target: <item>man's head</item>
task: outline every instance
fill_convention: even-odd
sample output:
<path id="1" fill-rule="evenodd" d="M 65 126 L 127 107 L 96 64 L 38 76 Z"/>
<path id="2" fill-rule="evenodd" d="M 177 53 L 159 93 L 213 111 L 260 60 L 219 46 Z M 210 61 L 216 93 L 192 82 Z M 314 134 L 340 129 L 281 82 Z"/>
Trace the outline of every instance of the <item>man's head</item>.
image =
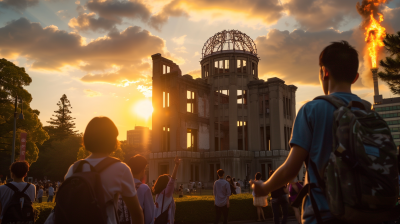
<path id="1" fill-rule="evenodd" d="M 220 168 L 217 172 L 217 174 L 219 178 L 223 178 L 224 174 L 224 171 L 221 169 Z"/>
<path id="2" fill-rule="evenodd" d="M 27 161 L 21 161 L 19 162 L 14 162 L 10 167 L 11 176 L 14 180 L 15 178 L 19 179 L 23 178 L 27 176 L 27 172 L 29 171 L 29 165 Z"/>
<path id="3" fill-rule="evenodd" d="M 258 171 L 255 175 L 255 180 L 260 180 L 262 176 L 263 175 L 259 172 Z"/>
<path id="4" fill-rule="evenodd" d="M 148 164 L 148 162 L 146 158 L 140 155 L 136 155 L 132 157 L 127 161 L 127 164 L 130 168 L 133 176 L 138 179 L 141 179 L 144 175 L 146 167 Z"/>
<path id="5" fill-rule="evenodd" d="M 350 45 L 345 41 L 338 42 L 333 42 L 328 46 L 324 48 L 319 57 L 320 75 L 319 73 L 320 82 L 325 94 L 328 94 L 329 86 L 329 82 L 332 81 L 339 85 L 347 85 L 349 86 L 355 82 L 358 78 L 358 67 L 359 65 L 358 54 L 354 47 Z"/>

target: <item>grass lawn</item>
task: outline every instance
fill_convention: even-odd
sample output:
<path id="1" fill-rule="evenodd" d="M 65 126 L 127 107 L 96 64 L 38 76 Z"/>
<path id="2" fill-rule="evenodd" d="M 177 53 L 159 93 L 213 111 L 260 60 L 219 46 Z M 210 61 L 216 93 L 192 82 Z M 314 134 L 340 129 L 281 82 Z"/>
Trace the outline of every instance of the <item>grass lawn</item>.
<path id="1" fill-rule="evenodd" d="M 191 224 L 210 223 L 214 222 L 215 216 L 214 199 L 212 195 L 186 195 L 182 198 L 179 198 L 177 193 L 174 197 L 176 205 L 175 223 L 182 224 Z M 249 193 L 244 194 L 232 195 L 230 198 L 229 221 L 250 220 L 256 220 L 257 216 L 256 209 L 253 205 L 253 196 Z M 55 204 L 53 203 L 47 203 L 47 197 L 43 197 L 43 203 L 34 203 L 33 206 L 39 212 L 36 224 L 43 224 L 53 208 Z M 272 211 L 270 205 L 264 208 L 265 218 L 272 218 Z M 293 215 L 293 210 L 289 207 L 289 215 Z"/>

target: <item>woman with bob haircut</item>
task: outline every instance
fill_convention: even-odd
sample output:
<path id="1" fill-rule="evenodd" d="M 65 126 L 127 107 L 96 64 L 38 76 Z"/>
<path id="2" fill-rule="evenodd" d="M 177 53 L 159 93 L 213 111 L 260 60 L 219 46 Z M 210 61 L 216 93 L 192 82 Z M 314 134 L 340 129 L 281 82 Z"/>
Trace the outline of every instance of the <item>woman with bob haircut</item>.
<path id="1" fill-rule="evenodd" d="M 177 172 L 181 161 L 177 156 L 175 159 L 175 164 L 172 176 L 165 174 L 159 176 L 154 185 L 152 189 L 153 195 L 156 195 L 155 200 L 155 224 L 160 223 L 170 223 L 170 224 L 174 223 L 175 209 L 175 203 L 173 197 L 174 188 L 176 177 Z"/>
<path id="2" fill-rule="evenodd" d="M 121 195 L 131 215 L 132 224 L 144 224 L 143 212 L 139 203 L 133 177 L 130 169 L 126 164 L 114 159 L 112 165 L 106 165 L 104 169 L 99 173 L 100 175 L 102 186 L 104 190 L 105 202 L 112 202 L 107 204 L 106 210 L 107 216 L 107 224 L 112 224 L 117 223 L 117 218 L 115 215 L 115 206 L 117 203 L 118 195 Z M 100 163 L 103 165 L 106 161 L 110 161 L 109 155 L 115 151 L 119 146 L 119 142 L 117 139 L 119 132 L 112 120 L 107 117 L 95 117 L 88 123 L 83 136 L 83 146 L 92 154 L 84 159 L 87 163 L 82 164 L 82 172 L 87 172 L 91 169 L 90 165 L 95 168 Z M 71 165 L 65 177 L 65 180 L 74 174 L 74 166 L 79 163 L 79 161 Z M 64 212 L 72 212 L 73 210 L 66 209 Z"/>

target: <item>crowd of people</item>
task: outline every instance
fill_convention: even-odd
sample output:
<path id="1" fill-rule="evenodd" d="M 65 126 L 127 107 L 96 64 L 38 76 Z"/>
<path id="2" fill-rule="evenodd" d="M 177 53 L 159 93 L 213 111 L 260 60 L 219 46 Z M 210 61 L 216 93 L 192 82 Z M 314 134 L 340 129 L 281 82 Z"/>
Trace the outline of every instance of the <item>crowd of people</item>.
<path id="1" fill-rule="evenodd" d="M 0 224 L 17 223 L 33 223 L 33 214 L 32 203 L 37 199 L 40 203 L 43 195 L 47 195 L 51 202 L 56 191 L 55 208 L 46 220 L 46 224 L 83 223 L 110 224 L 120 223 L 129 224 L 174 224 L 176 207 L 173 195 L 175 188 L 177 172 L 181 162 L 180 158 L 175 158 L 175 164 L 172 174 L 162 174 L 149 186 L 143 183 L 144 174 L 148 162 L 143 156 L 137 155 L 131 158 L 125 163 L 108 156 L 118 148 L 118 130 L 113 122 L 107 117 L 95 117 L 88 123 L 83 136 L 83 145 L 92 154 L 85 159 L 78 161 L 71 165 L 61 186 L 61 182 L 53 183 L 39 181 L 32 184 L 23 182 L 29 170 L 29 165 L 26 161 L 12 163 L 10 170 L 13 181 L 0 187 Z M 330 210 L 346 208 L 329 206 L 337 201 L 328 200 L 321 189 L 324 183 L 320 176 L 329 160 L 332 165 L 337 155 L 333 153 L 332 117 L 336 108 L 327 100 L 320 99 L 309 102 L 300 109 L 296 118 L 290 143 L 291 151 L 285 163 L 276 170 L 271 172 L 268 181 L 261 181 L 261 174 L 257 173 L 250 183 L 253 187 L 253 203 L 256 208 L 259 222 L 265 219 L 262 208 L 268 205 L 269 197 L 275 224 L 286 223 L 289 205 L 293 205 L 297 221 L 306 224 L 314 224 L 381 223 L 400 214 L 399 206 L 395 207 L 398 191 L 398 171 L 393 148 L 385 148 L 386 151 L 371 147 L 359 153 L 373 153 L 367 157 L 379 162 L 379 153 L 383 153 L 386 168 L 376 181 L 388 180 L 387 184 L 372 189 L 373 194 L 369 196 L 370 202 L 366 204 L 372 212 L 357 213 L 357 208 L 353 208 L 351 215 L 340 216 Z M 320 56 L 320 69 L 319 78 L 324 93 L 335 97 L 349 104 L 348 108 L 354 106 L 361 107 L 359 103 L 349 103 L 354 101 L 361 102 L 360 98 L 351 92 L 351 85 L 358 79 L 358 53 L 346 41 L 333 43 L 324 49 Z M 215 223 L 218 223 L 222 215 L 224 224 L 228 222 L 231 195 L 241 193 L 241 183 L 219 169 L 217 173 L 218 177 L 213 186 L 214 204 L 216 215 Z M 379 194 L 390 193 L 390 200 L 380 201 L 380 207 L 383 203 L 388 211 L 378 210 L 376 194 L 382 188 L 386 188 L 388 192 L 379 192 Z M 305 161 L 307 165 L 307 176 L 304 187 L 295 179 Z M 194 186 L 202 188 L 202 184 L 191 181 L 188 186 L 189 191 L 193 192 Z M 296 205 L 305 195 L 301 217 Z M 377 168 L 363 174 L 371 179 L 375 177 L 367 175 L 381 169 Z M 343 187 L 350 188 L 351 184 L 339 184 L 332 187 Z M 179 195 L 183 195 L 184 185 L 178 187 Z M 393 141 L 387 140 L 382 146 L 389 147 Z M 329 178 L 339 178 L 335 170 Z M 340 153 L 346 153 L 344 146 L 340 145 Z M 343 161 L 350 158 L 350 154 L 344 154 Z M 362 169 L 354 162 L 354 169 Z M 362 186 L 370 193 L 371 187 Z M 338 195 L 350 198 L 354 195 Z M 338 196 L 337 200 L 346 200 Z M 280 221 L 280 210 L 283 214 Z M 346 170 L 347 174 L 354 170 Z M 358 194 L 366 192 L 353 192 Z"/>

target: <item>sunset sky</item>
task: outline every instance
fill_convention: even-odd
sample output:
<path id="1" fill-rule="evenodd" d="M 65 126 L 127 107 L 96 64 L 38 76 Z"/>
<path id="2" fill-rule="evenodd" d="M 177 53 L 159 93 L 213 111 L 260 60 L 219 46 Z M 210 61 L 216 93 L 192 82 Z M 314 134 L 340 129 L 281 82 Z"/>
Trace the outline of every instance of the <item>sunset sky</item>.
<path id="1" fill-rule="evenodd" d="M 83 132 L 86 125 L 92 117 L 102 115 L 110 117 L 116 124 L 120 132 L 119 140 L 126 140 L 126 131 L 133 129 L 135 125 L 147 126 L 151 127 L 151 118 L 147 109 L 151 100 L 151 55 L 157 53 L 173 60 L 180 66 L 183 74 L 190 74 L 196 78 L 199 77 L 201 54 L 202 47 L 209 37 L 222 30 L 235 29 L 245 33 L 255 41 L 260 59 L 259 68 L 259 78 L 279 77 L 289 84 L 298 85 L 296 111 L 307 101 L 322 93 L 318 80 L 318 56 L 322 49 L 332 41 L 346 40 L 358 50 L 360 55 L 360 66 L 359 71 L 361 78 L 355 85 L 354 93 L 372 102 L 373 93 L 369 59 L 365 55 L 365 45 L 363 31 L 360 27 L 362 20 L 356 9 L 357 0 L 171 0 L 120 1 L 116 0 L 0 0 L 0 58 L 5 58 L 26 69 L 33 81 L 27 88 L 33 97 L 31 107 L 39 110 L 42 123 L 46 125 L 57 106 L 57 102 L 63 93 L 67 95 L 73 107 L 71 116 L 76 117 L 77 130 Z M 390 34 L 400 30 L 400 0 L 393 0 L 383 6 L 382 11 L 385 20 L 382 24 Z M 380 80 L 380 91 L 384 98 L 393 97 L 386 86 Z"/>

